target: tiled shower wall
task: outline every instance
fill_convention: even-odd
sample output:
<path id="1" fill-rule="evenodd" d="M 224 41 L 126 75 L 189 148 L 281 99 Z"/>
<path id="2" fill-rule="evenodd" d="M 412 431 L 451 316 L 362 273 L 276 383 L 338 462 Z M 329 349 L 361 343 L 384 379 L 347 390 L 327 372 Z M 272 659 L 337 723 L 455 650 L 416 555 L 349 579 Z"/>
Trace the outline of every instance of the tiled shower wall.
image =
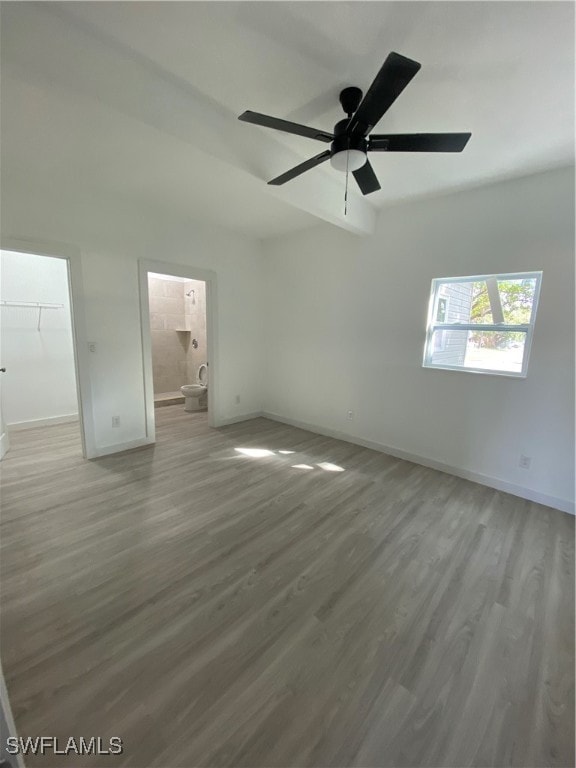
<path id="1" fill-rule="evenodd" d="M 206 282 L 190 280 L 183 284 L 185 294 L 191 290 L 195 292 L 185 299 L 185 311 L 186 327 L 190 329 L 190 345 L 187 360 L 187 383 L 197 383 L 198 369 L 201 364 L 207 362 L 206 304 Z M 192 342 L 195 338 L 199 346 L 195 349 Z"/>
<path id="2" fill-rule="evenodd" d="M 154 393 L 177 392 L 182 385 L 196 382 L 198 366 L 207 360 L 205 307 L 205 283 L 200 281 L 178 281 L 149 276 L 150 325 L 151 329 Z M 193 339 L 198 340 L 198 349 L 193 349 Z M 188 297 L 186 293 L 192 290 L 195 292 Z"/>

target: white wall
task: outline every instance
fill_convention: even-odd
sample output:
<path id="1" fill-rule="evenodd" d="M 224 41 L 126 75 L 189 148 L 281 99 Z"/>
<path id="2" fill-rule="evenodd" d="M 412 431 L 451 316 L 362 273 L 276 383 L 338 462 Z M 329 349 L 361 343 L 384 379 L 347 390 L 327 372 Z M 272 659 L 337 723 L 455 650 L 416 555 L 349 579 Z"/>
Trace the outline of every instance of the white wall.
<path id="1" fill-rule="evenodd" d="M 74 309 L 84 315 L 87 340 L 97 342 L 97 353 L 88 357 L 92 403 L 91 420 L 96 452 L 106 452 L 145 440 L 146 434 L 138 278 L 138 258 L 211 269 L 217 273 L 218 300 L 219 380 L 211 384 L 218 389 L 220 409 L 216 416 L 220 422 L 261 410 L 262 314 L 261 308 L 262 290 L 261 245 L 249 238 L 205 226 L 188 218 L 172 218 L 166 213 L 136 208 L 129 200 L 100 194 L 86 185 L 74 183 L 67 194 L 62 188 L 56 196 L 39 181 L 28 185 L 24 179 L 19 187 L 12 182 L 2 195 L 3 237 L 29 239 L 77 247 L 81 250 L 83 302 Z M 120 415 L 121 427 L 112 429 L 111 420 L 114 415 Z M 235 405 L 235 395 L 240 395 L 241 405 Z"/>
<path id="2" fill-rule="evenodd" d="M 146 434 L 137 263 L 139 258 L 215 270 L 218 281 L 218 350 L 220 422 L 263 410 L 272 414 L 422 458 L 567 509 L 573 499 L 574 352 L 573 173 L 567 170 L 542 174 L 454 195 L 392 208 L 381 214 L 376 235 L 362 239 L 325 225 L 303 233 L 259 243 L 248 238 L 155 211 L 138 209 L 127 199 L 110 199 L 89 188 L 76 186 L 54 197 L 41 183 L 12 185 L 2 196 L 3 236 L 74 245 L 81 250 L 83 307 L 87 339 L 98 343 L 98 353 L 88 357 L 92 402 L 91 420 L 97 452 L 106 452 L 143 440 Z M 544 276 L 529 373 L 526 380 L 422 369 L 421 362 L 430 281 L 434 277 L 543 269 Z M 518 468 L 519 453 L 533 457 L 530 471 Z M 111 415 L 121 415 L 121 428 L 111 428 Z M 345 418 L 349 408 L 356 413 L 353 422 Z"/>
<path id="3" fill-rule="evenodd" d="M 3 376 L 2 401 L 4 419 L 8 425 L 60 417 L 77 414 L 78 409 L 68 285 L 67 262 L 61 259 L 2 251 L 1 256 L 1 300 L 13 302 L 44 302 L 63 305 L 62 309 L 43 310 L 38 330 L 38 310 L 3 306 L 1 310 L 1 342 L 2 348 L 1 359 L 8 372 Z"/>
<path id="4" fill-rule="evenodd" d="M 391 448 L 525 496 L 568 509 L 574 508 L 574 171 L 564 169 L 389 209 L 380 214 L 376 234 L 362 239 L 323 225 L 305 233 L 266 241 L 267 336 L 266 411 L 281 418 Z M 468 373 L 433 370 L 421 368 L 430 283 L 434 277 L 522 271 L 543 269 L 543 281 L 528 376 L 526 380 Z M 520 453 L 533 457 L 529 471 L 518 467 Z M 354 410 L 354 420 L 346 420 L 347 410 Z"/>

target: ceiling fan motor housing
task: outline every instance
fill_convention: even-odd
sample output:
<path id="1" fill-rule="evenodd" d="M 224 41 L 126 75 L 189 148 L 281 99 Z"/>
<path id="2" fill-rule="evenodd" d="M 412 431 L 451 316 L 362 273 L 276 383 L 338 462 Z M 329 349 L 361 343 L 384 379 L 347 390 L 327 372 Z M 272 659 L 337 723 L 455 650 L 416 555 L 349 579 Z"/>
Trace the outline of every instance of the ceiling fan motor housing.
<path id="1" fill-rule="evenodd" d="M 331 145 L 331 156 L 339 152 L 350 150 L 357 150 L 366 154 L 368 145 L 367 139 L 362 136 L 356 137 L 351 137 L 346 133 L 346 129 L 349 123 L 349 119 L 344 119 L 335 124 L 334 129 L 334 139 Z"/>
<path id="2" fill-rule="evenodd" d="M 362 90 L 357 87 L 347 87 L 340 92 L 339 99 L 343 109 L 349 118 L 356 112 L 361 102 L 363 94 Z"/>

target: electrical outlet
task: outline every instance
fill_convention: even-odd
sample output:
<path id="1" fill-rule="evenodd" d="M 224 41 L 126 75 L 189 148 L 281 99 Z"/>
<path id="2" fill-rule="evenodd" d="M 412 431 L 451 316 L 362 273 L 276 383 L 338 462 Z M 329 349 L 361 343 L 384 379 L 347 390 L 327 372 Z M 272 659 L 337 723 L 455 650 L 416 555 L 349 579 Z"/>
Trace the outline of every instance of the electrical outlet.
<path id="1" fill-rule="evenodd" d="M 113 428 L 117 428 L 120 427 L 120 417 L 118 416 L 113 416 L 112 419 L 112 426 Z"/>
<path id="2" fill-rule="evenodd" d="M 347 420 L 353 420 L 354 416 L 354 412 L 352 410 L 348 410 L 350 411 L 347 411 Z"/>
<path id="3" fill-rule="evenodd" d="M 519 467 L 526 470 L 530 468 L 531 462 L 531 457 L 521 454 L 519 460 Z"/>
<path id="4" fill-rule="evenodd" d="M 241 401 L 241 399 L 240 395 L 236 395 L 235 400 L 236 405 L 239 405 Z"/>
<path id="5" fill-rule="evenodd" d="M 96 342 L 88 342 L 88 348 L 89 352 L 94 354 L 95 353 L 97 352 L 97 346 Z"/>

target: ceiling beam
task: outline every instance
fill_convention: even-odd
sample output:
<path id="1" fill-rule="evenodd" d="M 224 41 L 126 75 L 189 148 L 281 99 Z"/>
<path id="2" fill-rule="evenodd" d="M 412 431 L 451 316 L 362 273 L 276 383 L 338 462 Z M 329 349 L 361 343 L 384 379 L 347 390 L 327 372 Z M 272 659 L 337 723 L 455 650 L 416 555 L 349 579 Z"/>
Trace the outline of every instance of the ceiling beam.
<path id="1" fill-rule="evenodd" d="M 64 88 L 94 99 L 108 107 L 176 138 L 254 178 L 261 179 L 263 184 L 283 170 L 291 168 L 305 159 L 278 141 L 273 132 L 240 123 L 236 115 L 186 81 L 166 71 L 142 55 L 127 48 L 95 28 L 73 16 L 60 6 L 22 3 L 6 5 L 3 9 L 3 64 L 9 72 L 43 86 Z M 375 231 L 375 209 L 357 192 L 349 191 L 348 210 L 344 215 L 344 177 L 335 177 L 328 171 L 318 168 L 313 171 L 315 179 L 297 179 L 282 187 L 267 187 L 268 192 L 292 206 L 354 233 L 365 234 Z"/>

